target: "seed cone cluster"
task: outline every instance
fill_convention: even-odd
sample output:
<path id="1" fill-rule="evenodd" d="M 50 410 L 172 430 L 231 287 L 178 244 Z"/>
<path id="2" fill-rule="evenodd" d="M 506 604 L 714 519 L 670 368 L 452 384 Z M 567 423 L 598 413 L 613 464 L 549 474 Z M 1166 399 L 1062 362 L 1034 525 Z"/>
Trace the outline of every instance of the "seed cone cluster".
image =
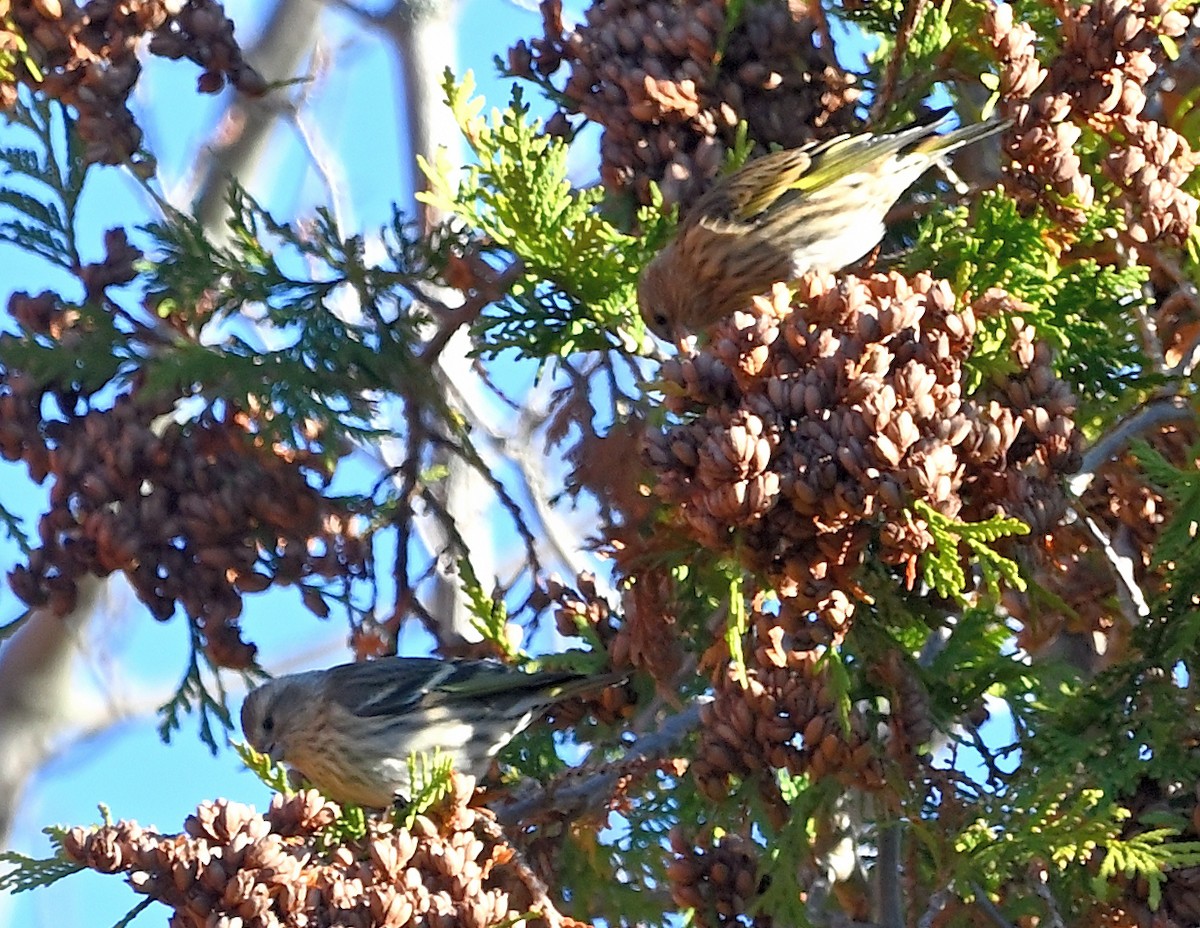
<path id="1" fill-rule="evenodd" d="M 777 620 L 785 635 L 812 634 L 803 624 L 810 611 L 827 627 L 826 641 L 843 634 L 853 611 L 853 575 L 869 549 L 882 563 L 905 566 L 911 579 L 916 560 L 933 542 L 926 526 L 910 516 L 913 501 L 923 501 L 946 516 L 975 521 L 997 514 L 1017 516 L 1045 529 L 1056 523 L 1064 503 L 1056 479 L 1078 466 L 1078 436 L 1073 427 L 1071 394 L 1051 371 L 1049 353 L 1035 342 L 1032 331 L 1014 324 L 1013 360 L 1017 373 L 967 397 L 964 364 L 971 352 L 977 323 L 974 308 L 958 311 L 950 286 L 923 273 L 909 280 L 895 273 L 866 279 L 809 276 L 801 280 L 794 307 L 782 286 L 769 298 L 756 298 L 755 313 L 739 313 L 715 327 L 710 344 L 695 355 L 666 362 L 661 374 L 668 407 L 680 420 L 648 438 L 647 458 L 658 477 L 656 492 L 674 509 L 682 526 L 704 546 L 737 555 L 749 568 L 766 573 L 787 604 Z M 976 302 L 984 312 L 1000 298 L 991 293 Z"/>
<path id="2" fill-rule="evenodd" d="M 713 801 L 722 801 L 728 794 L 731 778 L 756 780 L 771 813 L 785 821 L 788 815 L 775 786 L 774 770 L 785 770 L 794 775 L 807 775 L 815 781 L 831 775 L 844 784 L 877 791 L 884 785 L 883 767 L 875 745 L 870 742 L 865 718 L 852 711 L 849 730 L 843 728 L 836 691 L 820 661 L 819 650 L 790 651 L 783 666 L 761 665 L 748 671 L 745 683 L 732 668 L 715 684 L 715 699 L 702 712 L 701 742 L 691 768 L 701 791 Z"/>
<path id="3" fill-rule="evenodd" d="M 846 635 L 856 608 L 864 559 L 901 568 L 904 582 L 913 585 L 918 557 L 934 543 L 928 526 L 913 513 L 918 499 L 948 517 L 974 522 L 998 515 L 1019 517 L 1040 534 L 1056 526 L 1065 507 L 1059 478 L 1078 468 L 1080 438 L 1072 424 L 1073 398 L 1052 370 L 1049 353 L 1027 325 L 1010 321 L 1011 374 L 992 378 L 968 396 L 967 368 L 980 316 L 1012 308 L 1008 295 L 990 291 L 961 311 L 948 284 L 923 273 L 909 279 L 895 273 L 862 279 L 809 276 L 801 280 L 793 303 L 785 286 L 715 327 L 704 349 L 664 364 L 660 379 L 674 423 L 647 437 L 646 458 L 657 476 L 656 489 L 683 529 L 704 547 L 726 553 L 765 575 L 780 597 L 779 607 L 752 612 L 748 666 L 717 675 L 714 702 L 705 707 L 698 754 L 692 769 L 704 792 L 715 799 L 727 795 L 730 777 L 754 778 L 778 805 L 772 771 L 781 769 L 871 790 L 883 787 L 885 759 L 909 764 L 931 734 L 926 696 L 899 660 L 885 660 L 873 674 L 890 695 L 889 735 L 881 742 L 866 718 L 853 709 L 845 725 L 821 653 Z"/>
<path id="4" fill-rule="evenodd" d="M 266 92 L 266 82 L 243 59 L 222 5 L 212 0 L 192 0 L 179 6 L 156 0 L 91 0 L 78 6 L 69 0 L 19 0 L 3 6 L 5 14 L 0 20 L 0 49 L 15 55 L 0 84 L 0 107 L 9 108 L 17 101 L 17 88 L 22 83 L 73 108 L 78 113 L 75 128 L 85 143 L 84 157 L 88 161 L 119 165 L 133 156 L 141 146 L 142 134 L 127 104 L 141 72 L 138 51 L 148 34 L 150 53 L 173 59 L 188 58 L 205 69 L 199 80 L 200 92 L 217 93 L 228 81 L 244 92 L 256 95 Z"/>
<path id="5" fill-rule="evenodd" d="M 1046 69 L 1037 60 L 1034 31 L 1027 24 L 1014 22 L 1012 5 L 998 3 L 984 19 L 984 31 L 1000 64 L 1000 90 L 1017 122 L 1008 152 L 1020 168 L 1011 174 L 1011 189 L 1022 199 L 1040 204 L 1067 225 L 1083 222 L 1080 207 L 1093 203 L 1096 191 L 1074 148 L 1086 128 L 1099 133 L 1108 142 L 1101 169 L 1116 187 L 1132 241 L 1180 246 L 1197 219 L 1197 199 L 1181 188 L 1200 160 L 1182 136 L 1146 113 L 1148 84 L 1168 67 L 1159 36 L 1179 37 L 1187 30 L 1187 17 L 1167 0 L 1098 0 L 1088 4 L 1055 3 L 1062 25 L 1062 48 Z"/>
<path id="6" fill-rule="evenodd" d="M 890 651 L 872 667 L 869 675 L 887 695 L 890 710 L 888 722 L 887 755 L 899 768 L 910 774 L 915 773 L 916 763 L 923 747 L 929 743 L 934 734 L 929 694 L 912 666 L 896 651 Z M 966 722 L 972 722 L 970 711 Z"/>
<path id="7" fill-rule="evenodd" d="M 585 573 L 578 576 L 574 589 L 553 578 L 545 584 L 545 596 L 552 605 L 557 631 L 565 637 L 578 635 L 584 627 L 604 646 L 609 656 L 609 665 L 619 668 L 631 666 L 647 670 L 655 679 L 666 683 L 672 680 L 683 659 L 678 635 L 665 618 L 663 609 L 647 610 L 637 599 L 635 588 L 625 590 L 624 617 L 634 613 L 647 616 L 645 620 L 634 623 L 622 620 L 622 615 L 614 614 L 607 600 L 597 592 L 594 576 Z M 651 579 L 639 574 L 638 586 L 653 584 Z"/>
<path id="8" fill-rule="evenodd" d="M 703 846 L 688 840 L 677 827 L 670 833 L 670 844 L 674 859 L 668 868 L 672 898 L 681 909 L 694 909 L 695 924 L 704 928 L 748 925 L 765 928 L 773 923 L 767 915 L 750 918 L 747 914 L 760 891 L 760 877 L 758 871 L 758 848 L 753 842 L 737 834 L 727 834 Z"/>
<path id="9" fill-rule="evenodd" d="M 594 575 L 586 573 L 578 575 L 574 589 L 555 579 L 548 580 L 542 592 L 553 611 L 556 630 L 565 637 L 577 636 L 585 627 L 609 654 L 609 665 L 615 668 L 629 667 L 628 650 L 618 648 L 622 625 L 603 596 L 597 592 Z M 547 713 L 554 727 L 573 728 L 586 720 L 594 720 L 602 725 L 614 725 L 633 711 L 633 691 L 627 686 L 613 685 L 555 704 Z"/>
<path id="10" fill-rule="evenodd" d="M 630 192 L 640 203 L 650 202 L 649 183 L 658 183 L 667 203 L 689 204 L 718 172 L 740 120 L 748 122 L 750 138 L 792 147 L 850 130 L 854 124 L 852 108 L 858 96 L 853 77 L 836 65 L 827 41 L 819 48 L 816 23 L 779 2 L 737 5 L 721 0 L 653 0 L 649 4 L 632 0 L 590 4 L 583 25 L 571 31 L 563 26 L 561 0 L 542 0 L 544 36 L 509 50 L 509 68 L 515 75 L 549 77 L 565 64 L 571 69 L 562 93 L 572 110 L 605 127 L 601 142 L 601 178 L 611 193 Z M 565 116 L 551 123 L 564 128 Z"/>
<path id="11" fill-rule="evenodd" d="M 335 925 L 347 928 L 483 928 L 515 920 L 541 903 L 545 895 L 530 873 L 517 864 L 513 850 L 499 838 L 489 812 L 468 807 L 474 781 L 460 777 L 454 802 L 436 818 L 419 817 L 411 830 L 380 823 L 367 837 L 325 851 L 321 833 L 340 815 L 339 808 L 311 790 L 285 799 L 277 795 L 264 816 L 251 808 L 222 800 L 201 805 L 187 820 L 182 834 L 164 835 L 127 821 L 93 830 L 70 829 L 63 846 L 69 858 L 101 873 L 124 873 L 135 890 L 172 907 L 171 928 L 210 928 L 215 925 L 241 925 L 250 928 Z M 526 924 L 542 927 L 549 922 L 535 917 Z"/>
<path id="12" fill-rule="evenodd" d="M 350 512 L 322 495 L 318 484 L 328 477 L 328 464 L 314 453 L 278 446 L 259 433 L 256 418 L 231 408 L 184 423 L 174 420 L 172 402 L 146 399 L 136 387 L 103 410 L 88 409 L 77 385 L 51 381 L 38 387 L 28 375 L 11 369 L 0 386 L 0 452 L 8 461 L 24 460 L 36 482 L 51 477 L 50 507 L 39 522 L 40 547 L 9 576 L 13 591 L 32 607 L 46 606 L 63 615 L 73 608 L 77 580 L 86 575 L 105 576 L 121 570 L 155 617 L 165 621 L 181 606 L 198 629 L 207 655 L 218 667 L 245 668 L 252 664 L 256 648 L 241 639 L 242 594 L 262 591 L 273 583 L 297 583 L 360 574 L 367 556 L 366 544 L 354 529 Z M 64 308 L 51 295 L 15 295 L 9 309 L 28 338 L 51 338 L 67 350 L 83 322 L 76 310 Z M 327 609 L 315 587 L 305 590 L 305 604 L 323 614 Z M 61 417 L 44 417 L 47 403 L 61 411 Z"/>

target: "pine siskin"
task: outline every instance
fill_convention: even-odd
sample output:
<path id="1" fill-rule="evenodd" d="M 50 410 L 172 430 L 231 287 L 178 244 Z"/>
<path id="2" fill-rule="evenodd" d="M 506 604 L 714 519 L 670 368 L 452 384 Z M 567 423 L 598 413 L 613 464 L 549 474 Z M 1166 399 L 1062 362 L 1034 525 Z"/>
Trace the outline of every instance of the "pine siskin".
<path id="1" fill-rule="evenodd" d="M 296 770 L 332 799 L 377 808 L 390 806 L 397 796 L 407 799 L 409 787 L 408 756 L 413 752 L 432 752 L 436 747 L 450 756 L 457 771 L 482 778 L 496 753 L 546 708 L 563 699 L 620 682 L 625 675 L 587 676 L 568 671 L 527 673 L 487 660 L 451 661 L 432 658 L 386 657 L 276 678 L 250 692 L 241 709 L 242 729 L 249 745 Z"/>
<path id="2" fill-rule="evenodd" d="M 811 271 L 834 272 L 862 258 L 883 238 L 885 215 L 908 187 L 942 156 L 1004 129 L 1009 123 L 1000 119 L 962 127 L 940 136 L 933 129 L 948 111 L 943 108 L 894 133 L 845 135 L 831 140 L 776 152 L 752 161 L 720 181 L 695 203 L 679 226 L 674 240 L 647 265 L 638 284 L 639 309 L 650 331 L 667 341 L 703 328 L 748 305 L 752 297 Z"/>

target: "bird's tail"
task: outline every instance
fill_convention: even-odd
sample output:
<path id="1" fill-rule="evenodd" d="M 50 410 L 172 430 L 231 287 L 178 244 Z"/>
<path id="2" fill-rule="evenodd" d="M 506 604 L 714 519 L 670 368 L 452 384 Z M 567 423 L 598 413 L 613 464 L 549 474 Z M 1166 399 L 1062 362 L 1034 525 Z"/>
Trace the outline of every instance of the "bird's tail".
<path id="1" fill-rule="evenodd" d="M 1009 120 L 994 118 L 984 122 L 962 126 L 944 135 L 936 133 L 936 127 L 951 110 L 947 107 L 926 114 L 902 129 L 890 133 L 847 135 L 830 140 L 814 149 L 812 165 L 806 173 L 795 182 L 795 188 L 803 192 L 814 192 L 857 172 L 896 159 L 907 165 L 929 165 L 937 158 L 1003 130 L 1010 124 Z M 915 159 L 905 157 L 914 154 L 923 156 Z M 915 181 L 915 175 L 903 185 Z"/>
<path id="2" fill-rule="evenodd" d="M 995 116 L 983 122 L 963 125 L 943 135 L 935 134 L 929 131 L 923 131 L 900 151 L 919 152 L 935 158 L 945 156 L 962 147 L 969 145 L 1003 131 L 1011 125 L 1013 120 Z M 944 109 L 936 113 L 936 122 L 940 122 L 949 109 Z M 911 130 L 905 129 L 903 135 Z"/>
<path id="3" fill-rule="evenodd" d="M 623 683 L 628 679 L 629 673 L 620 671 L 603 674 L 584 675 L 564 672 L 560 675 L 551 671 L 543 671 L 542 673 L 531 675 L 537 677 L 544 674 L 550 677 L 561 676 L 558 680 L 548 679 L 540 689 L 543 699 L 548 703 L 554 703 L 579 695 L 600 690 Z"/>

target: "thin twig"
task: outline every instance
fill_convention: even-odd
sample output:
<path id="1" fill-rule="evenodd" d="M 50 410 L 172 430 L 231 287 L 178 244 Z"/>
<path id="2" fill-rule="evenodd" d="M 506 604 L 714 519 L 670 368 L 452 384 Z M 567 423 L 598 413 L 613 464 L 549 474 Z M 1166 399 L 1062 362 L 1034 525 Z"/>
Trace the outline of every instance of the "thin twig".
<path id="1" fill-rule="evenodd" d="M 454 442 L 448 439 L 434 436 L 433 441 L 434 445 L 460 457 L 468 466 L 473 467 L 492 491 L 501 505 L 509 514 L 515 529 L 522 540 L 526 553 L 528 568 L 536 576 L 541 573 L 542 567 L 536 537 L 527 523 L 520 505 L 501 481 L 487 466 L 471 443 L 462 436 L 461 442 Z"/>
<path id="2" fill-rule="evenodd" d="M 514 868 L 518 878 L 525 886 L 533 897 L 533 901 L 550 928 L 557 928 L 563 924 L 563 916 L 558 911 L 551 899 L 546 885 L 523 859 L 518 850 L 510 844 L 497 823 L 480 814 L 476 819 L 484 833 L 499 845 L 509 848 L 512 852 L 512 857 L 509 862 Z"/>
<path id="3" fill-rule="evenodd" d="M 404 615 L 416 600 L 416 595 L 409 582 L 409 544 L 412 535 L 414 514 L 412 500 L 418 485 L 424 431 L 420 424 L 420 413 L 410 405 L 409 428 L 405 438 L 405 457 L 398 466 L 402 479 L 397 496 L 398 503 L 395 517 L 392 521 L 397 531 L 397 545 L 392 574 L 395 585 L 395 602 L 392 615 L 384 624 L 394 635 L 398 633 Z"/>
<path id="4" fill-rule="evenodd" d="M 1146 354 L 1153 362 L 1154 368 L 1160 371 L 1165 371 L 1167 367 L 1164 348 L 1156 320 L 1149 313 L 1147 303 L 1139 302 L 1130 309 L 1137 322 L 1142 333 L 1143 346 Z M 1150 289 L 1148 284 L 1146 290 Z"/>
<path id="5" fill-rule="evenodd" d="M 926 909 L 918 923 L 918 928 L 932 928 L 937 915 L 948 905 L 954 895 L 950 887 L 944 887 L 933 894 Z"/>
<path id="6" fill-rule="evenodd" d="M 876 98 L 871 110 L 869 121 L 872 125 L 876 124 L 891 103 L 899 77 L 902 62 L 920 16 L 930 0 L 910 0 L 905 5 L 904 14 L 897 33 L 893 52 L 878 90 Z"/>
<path id="7" fill-rule="evenodd" d="M 1045 903 L 1047 910 L 1047 928 L 1064 928 L 1064 921 L 1058 909 L 1058 905 L 1051 892 L 1049 885 L 1043 880 L 1035 876 L 1032 881 L 1034 891 Z"/>
<path id="8" fill-rule="evenodd" d="M 1119 552 L 1104 530 L 1091 516 L 1079 509 L 1074 509 L 1075 514 L 1079 517 L 1095 540 L 1099 543 L 1104 555 L 1118 578 L 1117 591 L 1125 619 L 1131 628 L 1136 627 L 1140 619 L 1150 614 L 1150 608 L 1145 596 L 1136 579 L 1133 555 Z"/>
<path id="9" fill-rule="evenodd" d="M 1077 497 L 1081 497 L 1091 484 L 1100 468 L 1119 453 L 1135 438 L 1170 422 L 1195 421 L 1196 413 L 1187 399 L 1179 396 L 1170 396 L 1151 401 L 1111 429 L 1084 454 L 1081 469 L 1069 482 L 1070 491 Z"/>
<path id="10" fill-rule="evenodd" d="M 335 158 L 332 148 L 327 142 L 320 127 L 305 115 L 306 111 L 297 106 L 283 116 L 293 126 L 317 174 L 325 188 L 328 199 L 331 204 L 334 221 L 339 229 L 346 229 L 347 215 L 347 185 L 342 164 Z"/>
<path id="11" fill-rule="evenodd" d="M 988 772 L 987 782 L 989 786 L 998 787 L 1004 783 L 1004 772 L 996 762 L 996 758 L 1006 752 L 1016 750 L 1016 745 L 995 752 L 986 744 L 976 728 L 959 724 L 957 732 L 948 734 L 949 741 L 956 746 L 969 747 L 977 753 Z"/>
<path id="12" fill-rule="evenodd" d="M 459 328 L 474 321 L 488 305 L 499 300 L 524 272 L 524 263 L 517 259 L 499 272 L 494 272 L 489 267 L 486 273 L 477 266 L 471 266 L 475 273 L 475 295 L 465 299 L 461 306 L 448 310 L 438 321 L 438 329 L 424 345 L 417 355 L 419 361 L 426 364 L 435 362 Z M 478 259 L 478 266 L 488 267 L 482 259 Z"/>
<path id="13" fill-rule="evenodd" d="M 976 883 L 972 883 L 972 889 L 975 894 L 975 904 L 997 928 L 1014 928 L 1013 924 L 1007 920 L 991 900 L 984 889 Z"/>
<path id="14" fill-rule="evenodd" d="M 489 425 L 489 418 L 476 409 L 469 396 L 457 395 L 456 401 L 497 454 L 516 467 L 540 524 L 542 548 L 558 561 L 569 575 L 576 576 L 587 567 L 572 554 L 577 549 L 578 533 L 566 526 L 554 510 L 543 485 L 541 459 L 529 454 L 533 445 L 531 432 L 524 428 L 514 436 L 507 436 Z M 601 580 L 601 595 L 609 596 L 612 592 Z M 531 423 L 540 425 L 540 421 L 530 418 Z M 449 384 L 447 389 L 454 391 L 454 384 Z"/>
<path id="15" fill-rule="evenodd" d="M 713 700 L 709 696 L 701 696 L 692 701 L 683 711 L 665 720 L 656 731 L 640 738 L 631 746 L 621 764 L 604 768 L 591 775 L 573 779 L 569 785 L 558 787 L 552 785 L 540 790 L 536 794 L 499 805 L 494 811 L 502 824 L 513 825 L 535 814 L 549 809 L 569 819 L 578 817 L 586 811 L 605 807 L 613 789 L 628 767 L 638 762 L 664 757 L 681 741 L 699 726 L 702 707 Z"/>
<path id="16" fill-rule="evenodd" d="M 481 360 L 476 359 L 473 369 L 483 385 L 493 396 L 497 400 L 512 412 L 523 416 L 529 414 L 529 408 L 509 395 L 495 380 L 493 374 Z"/>
<path id="17" fill-rule="evenodd" d="M 835 48 L 827 16 L 820 0 L 807 0 L 804 4 L 805 11 L 814 24 L 815 31 L 820 41 L 822 55 L 831 64 L 836 64 Z"/>

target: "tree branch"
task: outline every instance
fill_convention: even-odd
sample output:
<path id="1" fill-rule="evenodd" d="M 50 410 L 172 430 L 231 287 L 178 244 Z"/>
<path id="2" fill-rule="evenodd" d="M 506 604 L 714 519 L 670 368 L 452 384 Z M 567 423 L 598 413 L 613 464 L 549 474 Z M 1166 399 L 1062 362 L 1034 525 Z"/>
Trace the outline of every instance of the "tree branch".
<path id="1" fill-rule="evenodd" d="M 991 901 L 983 887 L 973 882 L 972 887 L 975 894 L 975 904 L 997 928 L 1015 928 Z"/>
<path id="2" fill-rule="evenodd" d="M 1187 399 L 1180 396 L 1168 396 L 1148 402 L 1135 413 L 1123 420 L 1111 429 L 1084 453 L 1081 470 L 1069 480 L 1069 488 L 1072 494 L 1079 497 L 1089 488 L 1099 469 L 1123 450 L 1133 439 L 1166 423 L 1194 421 L 1197 414 Z"/>
<path id="3" fill-rule="evenodd" d="M 90 574 L 78 580 L 75 607 L 66 615 L 60 615 L 45 607 L 33 609 L 0 650 L 0 847 L 5 846 L 22 790 L 29 778 L 54 752 L 56 739 L 72 717 L 70 693 L 71 672 L 83 628 L 95 610 L 104 582 Z"/>
<path id="4" fill-rule="evenodd" d="M 880 904 L 880 917 L 884 928 L 906 928 L 906 908 L 901 882 L 903 824 L 897 820 L 882 826 L 878 846 L 878 889 Z"/>
<path id="5" fill-rule="evenodd" d="M 665 720 L 654 733 L 642 737 L 631 747 L 622 761 L 599 769 L 594 773 L 573 777 L 568 785 L 550 784 L 533 795 L 500 804 L 493 810 L 501 824 L 515 825 L 537 813 L 551 811 L 568 819 L 579 817 L 587 811 L 596 811 L 606 805 L 614 787 L 629 769 L 644 761 L 662 758 L 699 726 L 702 707 L 713 700 L 710 696 L 697 698 L 681 712 Z"/>

